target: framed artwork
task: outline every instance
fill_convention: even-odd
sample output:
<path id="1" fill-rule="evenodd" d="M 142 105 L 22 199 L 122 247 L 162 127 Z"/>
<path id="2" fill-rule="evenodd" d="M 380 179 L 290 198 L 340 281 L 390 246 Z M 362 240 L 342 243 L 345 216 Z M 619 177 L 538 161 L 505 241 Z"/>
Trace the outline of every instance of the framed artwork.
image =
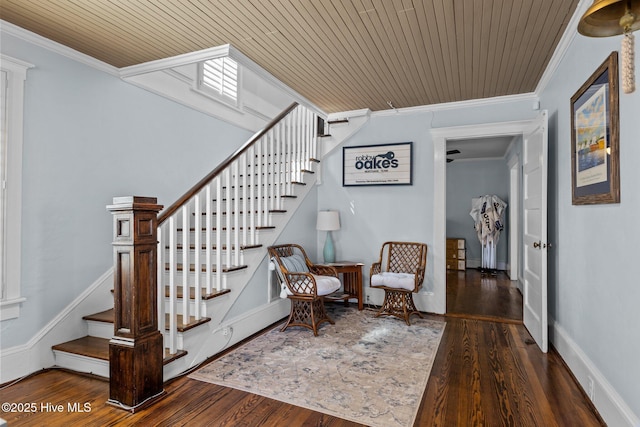
<path id="1" fill-rule="evenodd" d="M 614 51 L 571 98 L 571 143 L 572 205 L 620 203 L 619 160 L 619 98 L 618 75 L 618 54 Z"/>
<path id="2" fill-rule="evenodd" d="M 405 142 L 383 145 L 374 145 L 347 147 L 343 147 L 343 186 L 402 185 L 412 185 L 412 142 Z"/>

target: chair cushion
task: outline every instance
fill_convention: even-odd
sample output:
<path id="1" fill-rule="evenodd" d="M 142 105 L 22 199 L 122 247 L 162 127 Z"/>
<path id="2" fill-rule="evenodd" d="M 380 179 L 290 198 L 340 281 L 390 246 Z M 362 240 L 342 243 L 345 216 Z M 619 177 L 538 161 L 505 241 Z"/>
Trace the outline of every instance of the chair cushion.
<path id="1" fill-rule="evenodd" d="M 336 291 L 341 287 L 341 283 L 339 279 L 335 277 L 331 276 L 325 276 L 313 275 L 316 282 L 317 290 L 317 294 L 321 296 L 328 295 Z"/>
<path id="2" fill-rule="evenodd" d="M 415 275 L 407 273 L 381 272 L 383 273 L 376 274 L 371 277 L 371 286 L 382 286 L 399 289 L 404 289 L 412 291 L 415 287 Z"/>
<path id="3" fill-rule="evenodd" d="M 328 295 L 336 291 L 341 287 L 341 283 L 339 279 L 335 277 L 331 276 L 312 275 L 315 279 L 317 291 L 317 295 L 321 296 Z M 285 291 L 287 295 L 292 295 L 292 294 L 288 287 L 287 288 L 285 284 Z M 282 292 L 281 295 L 282 298 Z"/>
<path id="4" fill-rule="evenodd" d="M 290 272 L 309 272 L 307 265 L 303 256 L 298 254 L 295 254 L 288 257 L 280 257 L 280 260 L 286 269 Z"/>

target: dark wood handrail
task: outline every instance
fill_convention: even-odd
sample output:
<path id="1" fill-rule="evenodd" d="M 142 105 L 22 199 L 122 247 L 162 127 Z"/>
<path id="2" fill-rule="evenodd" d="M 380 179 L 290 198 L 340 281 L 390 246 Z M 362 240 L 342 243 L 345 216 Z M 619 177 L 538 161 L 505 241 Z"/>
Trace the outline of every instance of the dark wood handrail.
<path id="1" fill-rule="evenodd" d="M 185 203 L 198 193 L 209 182 L 223 171 L 235 160 L 286 116 L 299 105 L 295 102 L 273 119 L 266 127 L 259 131 L 240 148 L 202 179 L 189 190 L 174 203 L 162 212 L 158 217 L 158 225 L 161 224 L 181 207 Z"/>

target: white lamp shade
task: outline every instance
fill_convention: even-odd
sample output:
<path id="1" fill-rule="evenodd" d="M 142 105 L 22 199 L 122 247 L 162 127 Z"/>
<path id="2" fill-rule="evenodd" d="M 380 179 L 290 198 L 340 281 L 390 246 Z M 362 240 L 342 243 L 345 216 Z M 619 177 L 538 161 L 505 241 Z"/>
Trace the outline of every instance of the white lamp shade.
<path id="1" fill-rule="evenodd" d="M 339 230 L 340 228 L 339 211 L 334 211 L 329 210 L 325 211 L 319 211 L 318 213 L 316 229 L 322 231 L 330 231 Z"/>

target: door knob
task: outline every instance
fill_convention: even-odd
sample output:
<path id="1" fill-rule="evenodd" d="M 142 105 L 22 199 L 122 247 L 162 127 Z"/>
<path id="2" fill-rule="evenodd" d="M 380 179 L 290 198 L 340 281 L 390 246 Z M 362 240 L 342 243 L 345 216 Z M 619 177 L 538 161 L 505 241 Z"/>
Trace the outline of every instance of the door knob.
<path id="1" fill-rule="evenodd" d="M 535 242 L 533 244 L 534 249 L 535 248 L 540 248 L 541 246 L 541 242 L 539 241 Z"/>

